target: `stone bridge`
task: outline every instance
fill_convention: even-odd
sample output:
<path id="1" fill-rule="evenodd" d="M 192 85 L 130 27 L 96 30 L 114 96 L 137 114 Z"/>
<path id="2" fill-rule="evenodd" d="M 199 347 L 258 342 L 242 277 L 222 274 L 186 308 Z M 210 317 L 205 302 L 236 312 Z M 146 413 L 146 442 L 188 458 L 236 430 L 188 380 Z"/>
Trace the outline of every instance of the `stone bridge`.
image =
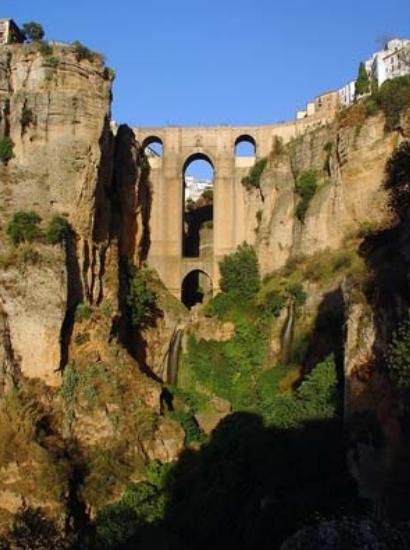
<path id="1" fill-rule="evenodd" d="M 260 126 L 175 127 L 143 128 L 134 128 L 136 139 L 144 148 L 154 143 L 160 143 L 163 149 L 160 157 L 149 157 L 150 167 L 150 177 L 153 193 L 151 216 L 151 245 L 148 260 L 148 264 L 157 270 L 165 285 L 176 297 L 180 298 L 184 280 L 191 273 L 197 271 L 209 277 L 211 292 L 218 292 L 219 280 L 218 262 L 245 240 L 245 188 L 240 182 L 257 159 L 268 155 L 272 149 L 276 135 L 286 142 L 306 130 L 306 121 L 294 121 L 288 123 Z M 184 171 L 191 161 L 197 159 L 208 160 L 214 169 L 213 189 L 213 235 L 209 253 L 204 257 L 184 257 L 183 241 L 184 207 Z M 252 142 L 255 147 L 255 156 L 249 157 L 235 156 L 235 146 L 242 141 Z"/>

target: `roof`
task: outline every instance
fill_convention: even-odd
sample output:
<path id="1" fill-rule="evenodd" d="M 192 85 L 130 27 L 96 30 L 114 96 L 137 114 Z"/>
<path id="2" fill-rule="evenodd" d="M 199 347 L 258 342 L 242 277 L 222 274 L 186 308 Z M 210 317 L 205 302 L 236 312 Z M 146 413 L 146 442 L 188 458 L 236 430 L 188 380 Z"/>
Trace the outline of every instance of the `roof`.
<path id="1" fill-rule="evenodd" d="M 26 37 L 24 33 L 17 24 L 12 18 L 7 18 L 7 17 L 5 18 L 0 18 L 0 23 L 8 22 L 13 26 L 15 31 L 17 31 L 20 35 L 22 39 L 26 39 Z"/>

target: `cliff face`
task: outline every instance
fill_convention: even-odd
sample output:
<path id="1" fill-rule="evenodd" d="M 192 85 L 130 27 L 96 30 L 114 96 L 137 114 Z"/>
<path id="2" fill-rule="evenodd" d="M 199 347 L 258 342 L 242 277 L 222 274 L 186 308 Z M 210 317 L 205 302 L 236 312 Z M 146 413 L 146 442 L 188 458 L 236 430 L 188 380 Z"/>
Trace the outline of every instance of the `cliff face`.
<path id="1" fill-rule="evenodd" d="M 111 75 L 100 56 L 90 53 L 84 58 L 71 46 L 44 47 L 32 44 L 2 47 L 0 51 L 0 138 L 13 141 L 13 157 L 0 163 L 0 465 L 2 473 L 0 497 L 0 522 L 21 505 L 23 497 L 28 505 L 42 505 L 59 519 L 70 507 L 71 500 L 81 498 L 89 511 L 118 495 L 130 479 L 141 479 L 146 460 L 175 458 L 183 446 L 184 432 L 177 422 L 160 416 L 160 385 L 144 374 L 134 352 L 136 335 L 126 318 L 127 265 L 139 265 L 146 255 L 149 242 L 149 186 L 141 169 L 141 151 L 130 130 L 123 126 L 115 139 L 110 129 Z M 9 222 L 17 211 L 35 211 L 41 218 L 41 230 L 57 214 L 67 220 L 71 229 L 62 244 L 50 245 L 42 239 L 14 246 L 6 233 Z M 113 469 L 126 465 L 127 475 L 100 489 L 101 463 L 109 456 L 115 457 Z M 80 474 L 80 485 L 72 486 L 73 480 L 84 467 L 84 459 L 87 463 L 87 474 Z M 20 423 L 31 427 L 22 434 L 18 431 Z M 51 479 L 55 480 L 55 491 L 47 490 Z"/>
<path id="2" fill-rule="evenodd" d="M 346 236 L 357 231 L 361 224 L 368 223 L 376 226 L 386 218 L 384 194 L 382 188 L 386 163 L 399 139 L 397 133 L 384 133 L 385 121 L 383 115 L 365 119 L 361 124 L 343 126 L 337 120 L 333 125 L 319 129 L 301 136 L 279 151 L 272 153 L 260 182 L 261 190 L 248 193 L 247 200 L 249 242 L 255 243 L 263 272 L 267 273 L 283 266 L 289 259 L 312 255 L 326 249 L 336 249 L 341 247 Z M 295 182 L 300 175 L 314 169 L 319 175 L 319 187 L 310 203 L 303 223 L 296 217 L 295 213 L 299 198 L 295 191 Z"/>
<path id="3" fill-rule="evenodd" d="M 0 163 L 1 230 L 0 253 L 7 269 L 1 274 L 2 284 L 1 298 L 3 310 L 8 319 L 11 341 L 22 372 L 27 375 L 39 375 L 49 383 L 58 384 L 58 377 L 55 372 L 60 366 L 59 340 L 66 307 L 73 307 L 73 301 L 81 301 L 83 297 L 93 300 L 101 294 L 101 280 L 102 247 L 108 240 L 108 230 L 100 215 L 97 239 L 93 239 L 96 218 L 103 207 L 101 197 L 103 188 L 111 185 L 112 139 L 109 129 L 111 82 L 103 61 L 97 56 L 92 60 L 79 60 L 71 47 L 55 47 L 44 56 L 36 45 L 2 47 L 0 54 L 0 127 L 2 137 L 10 138 L 13 143 L 13 157 L 6 163 Z M 56 214 L 65 215 L 77 236 L 72 244 L 71 262 L 76 262 L 77 266 L 70 265 L 70 281 L 67 286 L 67 267 L 64 254 L 44 249 L 44 259 L 37 267 L 29 259 L 13 262 L 4 231 L 8 220 L 17 210 L 36 211 L 45 221 Z"/>

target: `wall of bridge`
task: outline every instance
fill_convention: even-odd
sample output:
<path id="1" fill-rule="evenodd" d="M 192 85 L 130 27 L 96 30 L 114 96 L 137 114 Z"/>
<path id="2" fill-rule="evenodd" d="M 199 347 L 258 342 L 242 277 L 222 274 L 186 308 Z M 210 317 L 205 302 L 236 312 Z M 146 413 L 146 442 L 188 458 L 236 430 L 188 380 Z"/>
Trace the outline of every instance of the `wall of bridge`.
<path id="1" fill-rule="evenodd" d="M 150 159 L 151 170 L 150 174 L 153 196 L 151 216 L 151 245 L 148 260 L 150 267 L 155 268 L 168 289 L 180 299 L 182 281 L 186 274 L 195 269 L 205 271 L 211 278 L 214 292 L 218 291 L 219 274 L 218 263 L 226 255 L 235 250 L 237 246 L 245 240 L 245 190 L 240 181 L 248 172 L 255 159 L 251 158 L 235 157 L 235 142 L 242 135 L 251 136 L 256 143 L 256 160 L 269 154 L 273 147 L 275 136 L 280 136 L 285 143 L 306 129 L 301 121 L 296 121 L 278 125 L 233 127 L 229 126 L 209 127 L 183 127 L 133 128 L 136 138 L 142 146 L 148 138 L 155 137 L 160 139 L 163 145 L 163 157 Z M 190 157 L 199 154 L 206 155 L 214 166 L 213 256 L 205 260 L 199 258 L 184 258 L 182 253 L 183 245 L 183 173 L 185 164 Z"/>

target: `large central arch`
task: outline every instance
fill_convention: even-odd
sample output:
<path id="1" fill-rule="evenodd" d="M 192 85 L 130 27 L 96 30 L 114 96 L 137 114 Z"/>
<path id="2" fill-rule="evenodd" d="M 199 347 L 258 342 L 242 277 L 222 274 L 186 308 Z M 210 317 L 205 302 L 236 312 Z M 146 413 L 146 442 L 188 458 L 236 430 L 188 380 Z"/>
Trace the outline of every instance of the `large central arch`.
<path id="1" fill-rule="evenodd" d="M 183 257 L 200 258 L 204 256 L 211 256 L 213 252 L 213 194 L 215 175 L 215 170 L 212 160 L 206 155 L 202 153 L 194 153 L 187 158 L 183 166 L 182 175 L 183 196 L 182 205 L 182 217 L 183 221 L 182 230 L 182 253 Z"/>

